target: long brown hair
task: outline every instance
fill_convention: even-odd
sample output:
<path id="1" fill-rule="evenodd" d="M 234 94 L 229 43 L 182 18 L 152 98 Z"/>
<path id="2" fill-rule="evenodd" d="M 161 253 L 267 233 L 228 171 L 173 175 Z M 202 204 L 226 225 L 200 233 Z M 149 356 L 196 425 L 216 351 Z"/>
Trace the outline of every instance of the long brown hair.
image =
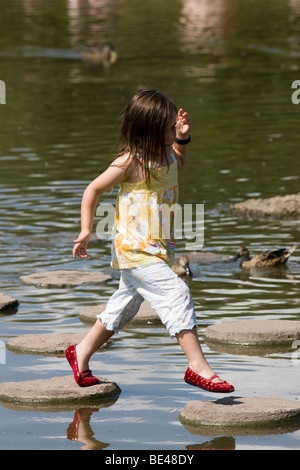
<path id="1" fill-rule="evenodd" d="M 150 182 L 150 174 L 155 178 L 155 168 L 151 168 L 150 162 L 156 162 L 158 166 L 169 165 L 168 156 L 165 152 L 165 139 L 166 127 L 170 122 L 174 113 L 177 114 L 176 107 L 170 98 L 163 93 L 153 89 L 141 88 L 133 97 L 128 104 L 124 112 L 120 132 L 120 147 L 118 156 L 129 153 L 129 158 L 138 154 L 142 157 L 148 187 Z"/>

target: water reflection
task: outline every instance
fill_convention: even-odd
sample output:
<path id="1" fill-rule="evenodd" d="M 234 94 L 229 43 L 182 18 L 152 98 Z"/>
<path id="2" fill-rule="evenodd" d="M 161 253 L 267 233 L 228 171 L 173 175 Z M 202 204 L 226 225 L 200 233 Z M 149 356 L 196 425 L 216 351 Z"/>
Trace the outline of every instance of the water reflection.
<path id="1" fill-rule="evenodd" d="M 186 447 L 188 451 L 189 450 L 234 450 L 236 447 L 235 439 L 232 437 L 216 437 L 216 438 L 204 442 L 200 444 L 194 444 Z"/>
<path id="2" fill-rule="evenodd" d="M 111 0 L 68 0 L 68 5 L 67 6 L 69 17 L 69 22 L 68 29 L 71 40 L 71 46 L 75 48 L 82 47 L 82 43 L 88 46 L 102 46 L 111 40 L 109 36 L 110 36 L 115 24 L 116 2 Z"/>
<path id="3" fill-rule="evenodd" d="M 180 27 L 182 30 L 181 41 L 183 45 L 183 51 L 188 51 L 194 53 L 201 52 L 201 54 L 218 54 L 222 55 L 224 52 L 224 35 L 227 28 L 227 14 L 225 4 L 225 0 L 184 0 L 182 3 L 182 9 L 180 21 Z"/>

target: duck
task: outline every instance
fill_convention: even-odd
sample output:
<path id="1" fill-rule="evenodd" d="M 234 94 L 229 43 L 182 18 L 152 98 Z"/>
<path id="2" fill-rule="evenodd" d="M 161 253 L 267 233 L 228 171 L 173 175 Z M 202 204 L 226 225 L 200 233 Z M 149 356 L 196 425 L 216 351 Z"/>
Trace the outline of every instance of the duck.
<path id="1" fill-rule="evenodd" d="M 271 251 L 266 251 L 260 254 L 251 257 L 249 251 L 246 247 L 241 247 L 232 259 L 233 262 L 240 258 L 241 260 L 240 266 L 243 268 L 268 268 L 277 266 L 284 265 L 295 250 L 297 246 L 294 246 L 290 248 L 283 248 Z"/>
<path id="2" fill-rule="evenodd" d="M 173 271 L 180 276 L 193 276 L 189 266 L 189 257 L 186 255 L 182 255 L 174 264 L 172 267 Z"/>
<path id="3" fill-rule="evenodd" d="M 101 62 L 106 63 L 114 63 L 116 60 L 118 56 L 114 48 L 111 44 L 107 44 L 102 47 L 104 48 L 94 47 L 85 47 L 80 53 L 82 60 L 89 62 L 97 63 Z"/>

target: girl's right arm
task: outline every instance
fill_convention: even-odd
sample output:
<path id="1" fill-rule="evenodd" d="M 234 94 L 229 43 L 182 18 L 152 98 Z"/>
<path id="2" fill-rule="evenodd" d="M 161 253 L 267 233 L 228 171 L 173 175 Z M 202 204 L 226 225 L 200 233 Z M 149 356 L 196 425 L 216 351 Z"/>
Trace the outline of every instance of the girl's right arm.
<path id="1" fill-rule="evenodd" d="M 90 239 L 94 220 L 94 215 L 99 197 L 114 186 L 122 181 L 126 180 L 127 170 L 131 163 L 131 159 L 126 156 L 121 156 L 115 160 L 111 166 L 109 166 L 107 170 L 90 183 L 84 192 L 81 205 L 81 232 L 77 239 L 73 241 L 75 244 L 73 250 L 73 259 L 77 255 L 82 258 L 87 258 L 87 246 Z"/>

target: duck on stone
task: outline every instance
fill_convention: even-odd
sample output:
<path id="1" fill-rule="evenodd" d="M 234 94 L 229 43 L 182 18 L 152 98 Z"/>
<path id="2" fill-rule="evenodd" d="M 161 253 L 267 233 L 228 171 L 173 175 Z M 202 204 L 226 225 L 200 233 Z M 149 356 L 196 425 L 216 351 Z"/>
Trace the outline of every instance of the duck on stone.
<path id="1" fill-rule="evenodd" d="M 232 261 L 236 261 L 237 259 L 241 259 L 240 266 L 243 268 L 268 268 L 277 266 L 284 265 L 295 250 L 297 246 L 294 246 L 290 248 L 283 248 L 276 250 L 270 251 L 266 251 L 260 254 L 251 257 L 249 251 L 246 247 L 241 247 L 232 259 Z"/>
<path id="2" fill-rule="evenodd" d="M 113 63 L 115 62 L 117 58 L 117 54 L 114 48 L 111 44 L 106 44 L 103 48 L 95 47 L 86 47 L 80 52 L 81 57 L 84 61 L 96 63 L 102 62 L 105 63 Z"/>
<path id="3" fill-rule="evenodd" d="M 193 275 L 190 269 L 189 264 L 189 257 L 186 255 L 182 255 L 175 263 L 172 267 L 173 271 L 180 276 L 191 276 Z"/>

